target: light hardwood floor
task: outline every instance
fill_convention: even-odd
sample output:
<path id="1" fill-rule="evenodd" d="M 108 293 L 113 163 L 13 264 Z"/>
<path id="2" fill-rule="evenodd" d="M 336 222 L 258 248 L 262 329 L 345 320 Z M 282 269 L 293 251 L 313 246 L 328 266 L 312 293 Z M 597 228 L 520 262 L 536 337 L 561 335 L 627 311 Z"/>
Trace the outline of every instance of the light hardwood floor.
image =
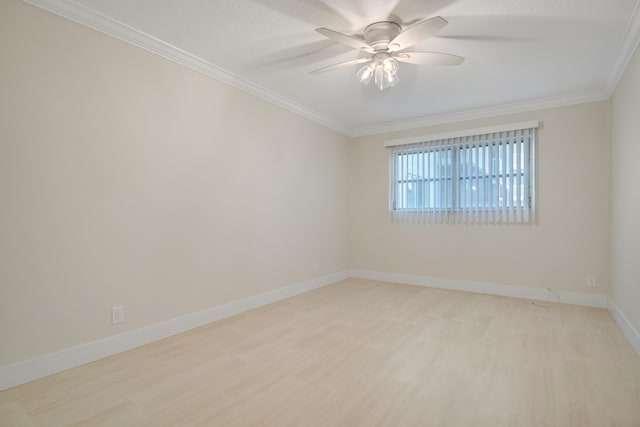
<path id="1" fill-rule="evenodd" d="M 239 315 L 177 336 L 0 393 L 0 426 L 192 426 L 378 426 L 640 426 L 640 361 L 606 310 L 352 279 Z"/>

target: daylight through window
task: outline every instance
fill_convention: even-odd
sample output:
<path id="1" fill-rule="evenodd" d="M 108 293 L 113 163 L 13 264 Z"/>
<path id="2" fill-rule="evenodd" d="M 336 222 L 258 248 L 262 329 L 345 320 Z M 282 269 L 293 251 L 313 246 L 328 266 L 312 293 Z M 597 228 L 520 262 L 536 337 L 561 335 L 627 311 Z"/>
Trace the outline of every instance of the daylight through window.
<path id="1" fill-rule="evenodd" d="M 498 130 L 470 135 L 443 137 L 416 143 L 392 142 L 385 144 L 391 148 L 390 177 L 390 208 L 394 222 L 479 223 L 530 223 L 534 221 L 535 172 L 535 135 L 537 124 L 528 123 L 526 128 Z"/>

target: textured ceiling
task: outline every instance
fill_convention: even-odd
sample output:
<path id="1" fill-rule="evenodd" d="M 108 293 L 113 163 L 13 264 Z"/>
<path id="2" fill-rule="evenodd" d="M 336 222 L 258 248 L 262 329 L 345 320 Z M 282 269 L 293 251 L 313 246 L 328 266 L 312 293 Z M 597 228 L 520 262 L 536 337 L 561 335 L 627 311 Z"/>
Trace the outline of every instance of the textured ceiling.
<path id="1" fill-rule="evenodd" d="M 348 134 L 354 135 L 424 124 L 431 118 L 462 117 L 461 112 L 498 111 L 506 105 L 523 108 L 601 99 L 607 97 L 638 40 L 638 0 L 435 0 L 429 1 L 331 0 L 77 0 L 26 0 L 64 15 L 75 9 L 75 19 L 115 35 L 127 28 L 128 40 L 140 45 L 155 39 L 164 42 L 163 51 L 174 47 L 209 64 L 239 86 Z M 357 51 L 328 40 L 313 30 L 318 27 L 328 27 L 341 32 L 360 35 L 366 25 L 376 21 L 391 19 L 405 26 L 439 14 L 450 23 L 435 36 L 416 45 L 415 50 L 446 52 L 466 57 L 466 61 L 459 68 L 400 64 L 400 85 L 381 92 L 373 85 L 363 86 L 355 79 L 356 65 L 318 75 L 309 75 L 310 70 L 359 57 Z"/>

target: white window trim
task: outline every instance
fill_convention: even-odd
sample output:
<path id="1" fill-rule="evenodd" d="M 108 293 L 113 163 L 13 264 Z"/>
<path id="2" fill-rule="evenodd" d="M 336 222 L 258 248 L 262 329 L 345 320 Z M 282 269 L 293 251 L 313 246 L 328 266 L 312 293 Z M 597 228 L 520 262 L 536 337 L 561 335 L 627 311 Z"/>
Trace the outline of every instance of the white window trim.
<path id="1" fill-rule="evenodd" d="M 393 205 L 393 190 L 389 187 L 390 203 L 389 207 L 392 221 L 400 223 L 467 223 L 505 224 L 524 223 L 533 224 L 537 222 L 536 217 L 536 150 L 536 139 L 537 130 L 542 124 L 538 121 L 529 121 L 496 126 L 479 128 L 390 140 L 385 141 L 384 146 L 391 150 L 389 169 L 390 186 L 395 185 L 395 178 L 391 176 L 394 169 L 394 151 L 400 146 L 427 144 L 464 138 L 528 130 L 532 131 L 529 155 L 529 207 L 521 208 L 468 210 L 446 209 L 406 211 L 397 211 Z M 487 216 L 487 212 L 495 214 Z M 500 215 L 494 215 L 500 211 Z"/>
<path id="2" fill-rule="evenodd" d="M 427 142 L 462 137 L 512 131 L 529 128 L 540 128 L 540 121 L 527 121 L 527 122 L 523 122 L 507 124 L 495 126 L 446 132 L 406 138 L 388 140 L 384 142 L 384 147 L 390 147 L 402 145 Z"/>

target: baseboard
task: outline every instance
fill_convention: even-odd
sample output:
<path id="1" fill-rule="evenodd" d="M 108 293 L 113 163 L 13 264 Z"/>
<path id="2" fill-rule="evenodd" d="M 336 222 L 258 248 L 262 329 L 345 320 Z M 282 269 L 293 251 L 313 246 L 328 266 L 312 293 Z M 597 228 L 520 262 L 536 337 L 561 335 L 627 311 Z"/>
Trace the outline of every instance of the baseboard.
<path id="1" fill-rule="evenodd" d="M 608 308 L 611 315 L 618 325 L 627 339 L 630 343 L 636 352 L 640 355 L 640 332 L 635 328 L 616 303 L 610 298 L 608 298 Z"/>
<path id="2" fill-rule="evenodd" d="M 552 291 L 542 288 L 535 288 L 479 282 L 457 280 L 405 274 L 378 272 L 358 269 L 350 269 L 350 277 L 428 287 L 462 291 L 504 296 L 542 301 L 560 302 L 570 304 L 602 308 L 607 308 L 607 295 L 586 294 L 562 291 Z"/>
<path id="3" fill-rule="evenodd" d="M 479 293 L 545 301 L 558 301 L 557 295 L 546 289 L 503 285 L 481 282 L 475 282 L 355 269 L 351 269 L 317 278 L 180 317 L 110 337 L 94 341 L 6 366 L 0 368 L 0 391 L 57 373 L 119 353 L 244 312 L 332 284 L 349 277 Z M 560 302 L 595 307 L 607 308 L 635 349 L 640 355 L 640 335 L 616 304 L 604 295 L 597 295 L 558 291 Z"/>
<path id="4" fill-rule="evenodd" d="M 94 341 L 6 366 L 0 368 L 0 391 L 57 373 L 125 351 L 228 317 L 326 286 L 349 277 L 348 271 L 342 271 L 268 292 L 190 314 L 110 337 Z"/>

